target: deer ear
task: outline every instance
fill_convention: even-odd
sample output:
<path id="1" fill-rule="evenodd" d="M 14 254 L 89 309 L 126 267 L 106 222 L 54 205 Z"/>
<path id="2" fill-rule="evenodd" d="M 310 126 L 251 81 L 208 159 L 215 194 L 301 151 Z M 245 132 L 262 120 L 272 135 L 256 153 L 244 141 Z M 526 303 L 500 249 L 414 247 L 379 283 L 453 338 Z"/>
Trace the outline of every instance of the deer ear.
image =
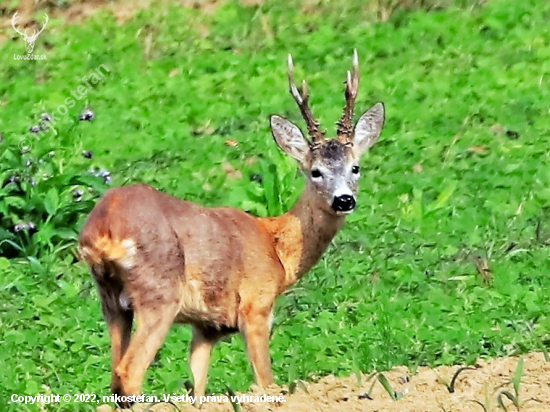
<path id="1" fill-rule="evenodd" d="M 298 126 L 286 119 L 276 115 L 272 115 L 270 118 L 271 130 L 274 140 L 281 149 L 281 150 L 295 159 L 301 164 L 304 164 L 306 158 L 310 151 L 309 143 L 304 136 Z"/>
<path id="2" fill-rule="evenodd" d="M 362 155 L 365 151 L 371 147 L 377 142 L 385 120 L 385 109 L 383 103 L 376 103 L 360 117 L 356 124 L 354 131 L 353 144 L 354 150 L 358 156 Z"/>

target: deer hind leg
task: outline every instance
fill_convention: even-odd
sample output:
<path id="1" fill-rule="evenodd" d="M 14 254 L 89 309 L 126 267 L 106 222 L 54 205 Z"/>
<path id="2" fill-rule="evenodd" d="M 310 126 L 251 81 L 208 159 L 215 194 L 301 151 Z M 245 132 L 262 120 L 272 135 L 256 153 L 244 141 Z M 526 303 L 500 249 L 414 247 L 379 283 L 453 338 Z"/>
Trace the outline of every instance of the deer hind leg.
<path id="1" fill-rule="evenodd" d="M 256 383 L 262 387 L 266 387 L 273 383 L 271 367 L 271 361 L 269 353 L 269 341 L 271 326 L 271 320 L 272 302 L 267 308 L 253 304 L 246 305 L 242 305 L 239 314 L 239 328 L 244 337 L 248 355 L 255 377 Z"/>
<path id="2" fill-rule="evenodd" d="M 222 334 L 219 332 L 211 328 L 203 328 L 195 326 L 193 328 L 193 335 L 191 343 L 189 363 L 193 377 L 194 385 L 193 395 L 198 398 L 205 395 L 205 390 L 208 370 L 212 348 L 217 341 L 221 338 Z"/>
<path id="3" fill-rule="evenodd" d="M 177 305 L 171 305 L 158 310 L 147 308 L 140 312 L 136 310 L 137 329 L 131 339 L 129 346 L 115 370 L 115 373 L 120 380 L 121 386 L 120 396 L 140 395 L 141 387 L 146 371 L 163 343 L 173 321 L 178 309 Z"/>
<path id="4" fill-rule="evenodd" d="M 121 285 L 110 276 L 105 275 L 105 266 L 93 265 L 92 272 L 97 282 L 103 315 L 107 324 L 111 345 L 111 393 L 120 393 L 121 389 L 121 383 L 119 377 L 116 375 L 115 370 L 128 347 L 130 341 L 133 318 L 133 311 L 128 307 L 122 307 L 121 300 L 122 289 Z"/>
<path id="5" fill-rule="evenodd" d="M 130 311 L 124 311 L 124 312 L 117 314 L 115 318 L 108 322 L 109 334 L 111 341 L 111 393 L 120 393 L 122 388 L 120 377 L 115 372 L 130 343 L 130 338 L 132 331 L 132 323 L 134 316 L 134 312 Z"/>
<path id="6" fill-rule="evenodd" d="M 119 364 L 129 345 L 133 319 L 133 311 L 121 310 L 107 318 L 106 319 L 111 343 L 111 393 L 121 393 L 121 382 L 119 377 L 115 372 L 115 371 Z"/>
<path id="7" fill-rule="evenodd" d="M 129 345 L 115 371 L 121 383 L 120 392 L 121 396 L 139 395 L 144 376 L 149 366 L 162 345 L 169 330 L 179 310 L 179 304 L 177 278 L 172 271 L 159 276 L 152 276 L 152 268 L 143 269 L 132 274 L 133 278 L 139 280 L 140 284 L 132 283 L 127 284 L 137 324 L 136 330 L 131 338 Z"/>

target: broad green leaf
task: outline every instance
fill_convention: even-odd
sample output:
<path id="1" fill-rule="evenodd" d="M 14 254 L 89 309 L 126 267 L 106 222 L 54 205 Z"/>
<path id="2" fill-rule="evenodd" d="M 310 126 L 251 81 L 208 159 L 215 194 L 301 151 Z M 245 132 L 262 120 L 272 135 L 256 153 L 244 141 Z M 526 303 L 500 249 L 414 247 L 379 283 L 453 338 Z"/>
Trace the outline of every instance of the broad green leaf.
<path id="1" fill-rule="evenodd" d="M 51 188 L 47 193 L 44 199 L 44 205 L 46 212 L 50 215 L 54 215 L 59 205 L 59 200 L 58 189 L 56 188 Z"/>

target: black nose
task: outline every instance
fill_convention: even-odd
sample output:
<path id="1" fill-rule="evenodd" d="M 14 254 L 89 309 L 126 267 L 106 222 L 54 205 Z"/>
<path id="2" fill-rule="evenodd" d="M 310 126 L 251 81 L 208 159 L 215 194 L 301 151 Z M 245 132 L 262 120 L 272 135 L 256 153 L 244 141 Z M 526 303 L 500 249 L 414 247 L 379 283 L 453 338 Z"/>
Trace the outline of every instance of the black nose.
<path id="1" fill-rule="evenodd" d="M 350 195 L 340 195 L 342 196 L 335 197 L 331 206 L 333 210 L 341 212 L 345 212 L 350 211 L 354 209 L 356 205 L 356 202 L 354 197 Z"/>

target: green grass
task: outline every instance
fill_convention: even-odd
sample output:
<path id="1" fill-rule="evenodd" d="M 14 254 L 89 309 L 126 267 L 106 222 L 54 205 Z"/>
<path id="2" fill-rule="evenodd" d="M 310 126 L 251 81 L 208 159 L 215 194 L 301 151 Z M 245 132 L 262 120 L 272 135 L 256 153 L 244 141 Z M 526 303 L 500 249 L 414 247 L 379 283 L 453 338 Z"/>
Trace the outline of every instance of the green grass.
<path id="1" fill-rule="evenodd" d="M 31 171 L 40 181 L 37 187 L 23 186 L 23 196 L 10 185 L 0 190 L 0 236 L 9 237 L 19 249 L 5 242 L 0 266 L 0 402 L 5 403 L 12 394 L 75 393 L 109 394 L 109 343 L 93 282 L 83 265 L 74 261 L 75 234 L 102 186 L 91 180 L 74 180 L 92 166 L 110 170 L 113 186 L 142 180 L 172 194 L 210 206 L 233 205 L 264 215 L 279 213 L 289 207 L 303 184 L 293 163 L 278 152 L 268 129 L 268 114 L 277 113 L 299 122 L 299 112 L 287 91 L 285 57 L 292 51 L 298 78 L 307 77 L 314 112 L 331 132 L 342 108 L 344 74 L 349 68 L 353 47 L 358 49 L 362 74 L 357 112 L 380 100 L 386 103 L 387 123 L 380 141 L 363 160 L 359 205 L 316 268 L 278 301 L 271 350 L 276 381 L 284 385 L 297 379 L 310 380 L 331 373 L 341 375 L 385 369 L 402 364 L 412 366 L 471 362 L 478 357 L 501 355 L 511 343 L 526 351 L 548 346 L 550 337 L 550 173 L 548 156 L 550 83 L 550 2 L 494 0 L 481 7 L 435 11 L 395 11 L 388 22 L 374 23 L 372 9 L 359 2 L 307 2 L 300 10 L 273 0 L 259 7 L 244 7 L 231 2 L 209 15 L 163 3 L 119 27 L 109 13 L 100 12 L 82 26 L 67 26 L 53 19 L 37 41 L 34 54 L 48 54 L 45 61 L 14 61 L 13 55 L 25 52 L 21 39 L 0 45 L 0 131 L 5 139 L 0 143 L 1 181 L 28 160 L 46 159 L 50 175 L 65 174 L 68 179 L 42 182 L 42 165 Z M 190 378 L 187 362 L 189 328 L 175 327 L 146 376 L 145 394 L 182 392 L 183 382 Z M 245 390 L 253 380 L 239 336 L 216 347 L 210 370 L 209 391 Z M 110 72 L 21 159 L 16 146 L 43 112 L 52 112 L 102 63 Z M 24 220 L 29 213 L 39 228 L 36 235 L 12 234 L 11 224 Z M 71 206 L 72 189 L 94 186 L 81 208 Z M 86 105 L 97 115 L 93 122 L 74 121 Z M 47 410 L 91 410 L 90 405 L 65 405 Z M 36 407 L 8 404 L 7 411 L 36 411 Z M 227 176 L 227 164 L 242 172 L 242 178 Z M 94 153 L 92 160 L 81 158 L 83 148 Z M 228 138 L 238 142 L 237 148 L 223 144 Z M 531 323 L 534 332 L 526 333 L 525 322 Z M 263 183 L 249 179 L 260 173 Z"/>

